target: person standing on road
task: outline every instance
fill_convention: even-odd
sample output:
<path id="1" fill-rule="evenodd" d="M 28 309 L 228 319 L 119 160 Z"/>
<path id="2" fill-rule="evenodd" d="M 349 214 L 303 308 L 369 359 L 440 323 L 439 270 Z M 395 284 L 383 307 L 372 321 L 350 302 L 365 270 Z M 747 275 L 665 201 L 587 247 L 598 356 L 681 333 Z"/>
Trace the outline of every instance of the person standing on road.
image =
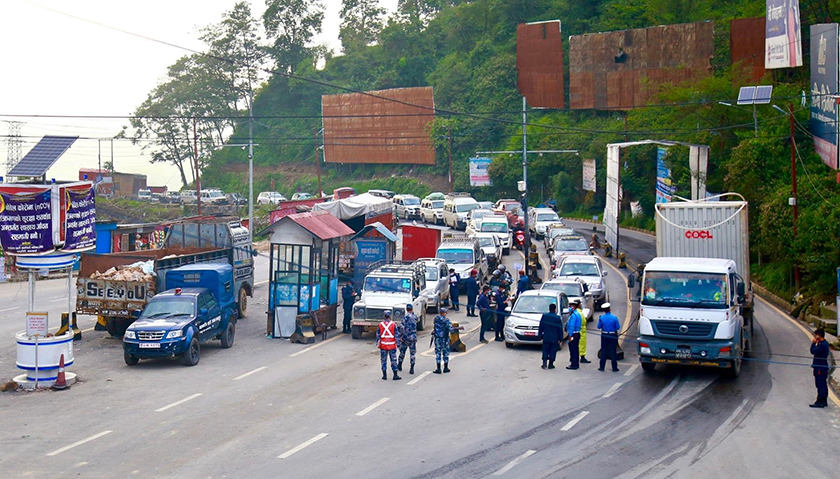
<path id="1" fill-rule="evenodd" d="M 621 328 L 619 319 L 611 313 L 611 303 L 603 303 L 602 308 L 605 312 L 600 318 L 597 326 L 600 330 L 601 334 L 601 351 L 599 371 L 604 371 L 607 359 L 611 360 L 612 367 L 612 371 L 616 372 L 619 371 L 617 364 L 617 357 L 618 335 Z"/>
<path id="2" fill-rule="evenodd" d="M 443 359 L 444 365 L 443 373 L 451 372 L 448 366 L 450 349 L 450 333 L 452 329 L 451 321 L 447 317 L 447 308 L 441 308 L 439 313 L 434 319 L 434 328 L 433 337 L 437 368 L 432 372 L 436 374 L 441 374 L 441 362 Z"/>
<path id="3" fill-rule="evenodd" d="M 569 339 L 570 364 L 566 369 L 574 370 L 579 369 L 579 343 L 581 335 L 580 333 L 582 321 L 581 313 L 578 310 L 580 306 L 580 300 L 576 300 L 570 304 L 572 311 L 566 327 Z"/>
<path id="4" fill-rule="evenodd" d="M 398 370 L 402 372 L 402 366 L 407 348 L 410 352 L 410 374 L 414 374 L 416 351 L 418 317 L 413 313 L 413 304 L 409 303 L 405 306 L 406 314 L 397 329 L 397 342 L 399 350 Z"/>
<path id="5" fill-rule="evenodd" d="M 489 342 L 485 338 L 485 333 L 491 329 L 493 321 L 493 313 L 491 309 L 490 298 L 490 286 L 484 286 L 482 292 L 477 299 L 476 306 L 478 307 L 480 318 L 480 342 L 485 344 Z"/>
<path id="6" fill-rule="evenodd" d="M 386 310 L 383 314 L 383 320 L 379 323 L 376 336 L 377 340 L 376 344 L 380 351 L 380 355 L 382 374 L 382 379 L 387 380 L 387 363 L 389 356 L 393 373 L 393 380 L 400 380 L 396 358 L 396 351 L 397 347 L 396 340 L 396 325 L 391 318 L 391 310 Z"/>
<path id="7" fill-rule="evenodd" d="M 344 310 L 343 327 L 343 333 L 351 333 L 351 322 L 353 307 L 355 300 L 356 294 L 351 281 L 347 281 L 346 285 L 342 288 L 343 312 Z"/>
<path id="8" fill-rule="evenodd" d="M 450 290 L 450 298 L 452 305 L 454 311 L 459 311 L 459 296 L 460 292 L 459 287 L 461 279 L 459 274 L 455 272 L 454 268 L 450 268 L 449 272 Z"/>
<path id="9" fill-rule="evenodd" d="M 495 332 L 495 341 L 499 342 L 504 341 L 504 327 L 506 316 L 506 306 L 509 300 L 506 292 L 504 288 L 499 288 L 494 294 L 494 300 L 496 304 L 496 322 L 494 330 Z"/>
<path id="10" fill-rule="evenodd" d="M 557 309 L 557 305 L 553 303 L 549 305 L 549 312 L 542 315 L 539 325 L 538 335 L 542 343 L 542 369 L 555 369 L 556 354 L 559 349 L 559 343 L 563 337 L 562 318 L 556 313 Z"/>
<path id="11" fill-rule="evenodd" d="M 475 313 L 476 305 L 476 300 L 479 293 L 479 286 L 477 280 L 477 270 L 471 270 L 470 277 L 465 280 L 464 282 L 467 299 L 467 317 L 478 317 Z"/>
<path id="12" fill-rule="evenodd" d="M 524 270 L 519 270 L 519 279 L 517 283 L 517 287 L 516 298 L 518 298 L 524 292 L 532 289 L 530 278 L 527 277 Z"/>
<path id="13" fill-rule="evenodd" d="M 587 346 L 586 336 L 587 326 L 587 318 L 583 317 L 581 307 L 579 302 L 577 309 L 582 318 L 581 322 L 579 348 L 580 359 L 580 363 L 587 364 L 592 362 L 585 358 Z"/>
<path id="14" fill-rule="evenodd" d="M 829 369 L 827 360 L 829 353 L 829 347 L 828 343 L 825 339 L 825 334 L 824 329 L 820 328 L 815 330 L 810 349 L 810 351 L 813 356 L 812 366 L 817 392 L 817 400 L 809 407 L 816 408 L 823 408 L 827 407 L 828 390 L 827 381 Z"/>

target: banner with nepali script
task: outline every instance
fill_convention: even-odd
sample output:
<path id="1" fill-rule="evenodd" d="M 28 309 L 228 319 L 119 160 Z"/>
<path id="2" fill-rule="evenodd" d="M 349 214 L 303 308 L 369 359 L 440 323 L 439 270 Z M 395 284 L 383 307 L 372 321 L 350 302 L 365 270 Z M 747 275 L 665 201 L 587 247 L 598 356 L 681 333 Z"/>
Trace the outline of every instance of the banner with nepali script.
<path id="1" fill-rule="evenodd" d="M 15 254 L 35 254 L 48 252 L 54 250 L 52 207 L 51 188 L 40 191 L 14 194 L 9 192 L 0 191 L 0 243 L 5 252 Z"/>
<path id="2" fill-rule="evenodd" d="M 66 189 L 66 213 L 65 242 L 63 250 L 69 252 L 90 249 L 96 245 L 95 222 L 95 196 L 93 187 L 88 187 L 81 189 Z"/>

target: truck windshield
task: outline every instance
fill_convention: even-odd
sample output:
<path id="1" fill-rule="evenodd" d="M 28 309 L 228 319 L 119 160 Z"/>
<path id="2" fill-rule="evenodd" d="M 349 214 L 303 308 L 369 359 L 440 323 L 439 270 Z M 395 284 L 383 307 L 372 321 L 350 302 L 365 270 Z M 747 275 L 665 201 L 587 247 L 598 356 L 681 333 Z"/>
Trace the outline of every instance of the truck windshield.
<path id="1" fill-rule="evenodd" d="M 411 280 L 407 278 L 397 278 L 383 277 L 369 276 L 365 278 L 364 289 L 367 292 L 381 292 L 404 293 L 411 293 Z"/>
<path id="2" fill-rule="evenodd" d="M 464 248 L 465 249 L 439 249 L 435 257 L 444 259 L 449 264 L 474 264 L 473 250 Z"/>
<path id="3" fill-rule="evenodd" d="M 552 296 L 521 296 L 516 302 L 512 311 L 514 313 L 545 313 L 549 312 L 549 305 L 558 303 L 556 297 Z"/>
<path id="4" fill-rule="evenodd" d="M 642 304 L 653 306 L 671 306 L 722 309 L 727 308 L 727 295 L 728 283 L 726 274 L 698 273 L 668 272 L 649 271 L 645 273 L 642 291 Z"/>
<path id="5" fill-rule="evenodd" d="M 180 297 L 169 296 L 163 297 L 153 298 L 146 307 L 141 318 L 161 318 L 186 315 L 192 316 L 195 310 L 194 305 L 194 298 L 188 296 Z"/>
<path id="6" fill-rule="evenodd" d="M 481 222 L 480 232 L 501 233 L 508 233 L 508 226 L 506 223 L 488 222 Z"/>

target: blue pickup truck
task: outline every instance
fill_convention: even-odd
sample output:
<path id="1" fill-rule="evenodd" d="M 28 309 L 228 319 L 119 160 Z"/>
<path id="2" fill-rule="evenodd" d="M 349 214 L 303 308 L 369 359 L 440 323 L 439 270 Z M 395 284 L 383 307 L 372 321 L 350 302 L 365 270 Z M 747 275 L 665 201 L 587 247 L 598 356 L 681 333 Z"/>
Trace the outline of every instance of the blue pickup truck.
<path id="1" fill-rule="evenodd" d="M 238 314 L 233 290 L 234 286 L 233 268 L 230 264 L 204 263 L 184 266 L 168 271 L 166 275 L 166 283 L 169 289 L 154 296 L 138 319 L 128 327 L 124 336 L 124 361 L 130 366 L 136 365 L 140 359 L 180 357 L 184 365 L 193 366 L 199 363 L 200 356 L 200 344 L 212 339 L 220 339 L 223 349 L 233 345 Z"/>

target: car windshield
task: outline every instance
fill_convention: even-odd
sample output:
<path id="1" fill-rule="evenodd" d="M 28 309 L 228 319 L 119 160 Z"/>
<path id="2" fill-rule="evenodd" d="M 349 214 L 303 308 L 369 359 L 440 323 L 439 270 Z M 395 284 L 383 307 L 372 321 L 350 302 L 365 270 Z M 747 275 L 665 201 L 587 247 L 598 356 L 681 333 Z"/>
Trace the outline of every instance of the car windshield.
<path id="1" fill-rule="evenodd" d="M 438 280 L 438 271 L 436 267 L 434 266 L 427 266 L 425 276 L 427 282 L 433 282 Z"/>
<path id="2" fill-rule="evenodd" d="M 404 200 L 404 204 L 407 205 L 419 205 L 420 203 L 419 199 L 417 198 L 405 198 Z"/>
<path id="3" fill-rule="evenodd" d="M 436 257 L 444 259 L 449 264 L 470 264 L 474 263 L 473 250 L 464 248 L 462 249 L 451 249 L 438 249 Z"/>
<path id="4" fill-rule="evenodd" d="M 480 208 L 480 205 L 477 203 L 465 203 L 467 204 L 462 204 L 456 205 L 456 212 L 461 213 L 465 213 Z"/>
<path id="5" fill-rule="evenodd" d="M 555 213 L 541 213 L 537 215 L 537 221 L 540 222 L 559 221 L 559 216 Z"/>
<path id="6" fill-rule="evenodd" d="M 480 246 L 483 247 L 491 247 L 495 246 L 495 244 L 493 238 L 489 237 L 479 237 L 478 240 Z"/>
<path id="7" fill-rule="evenodd" d="M 510 202 L 509 203 L 505 203 L 502 208 L 506 211 L 517 211 L 522 208 L 521 207 L 520 203 Z"/>
<path id="8" fill-rule="evenodd" d="M 588 246 L 585 240 L 581 238 L 576 239 L 562 239 L 556 242 L 554 246 L 555 251 L 571 252 L 580 251 L 588 251 Z"/>
<path id="9" fill-rule="evenodd" d="M 555 283 L 549 282 L 544 284 L 544 286 L 540 289 L 555 291 L 559 291 L 564 293 L 570 297 L 582 297 L 582 288 L 580 284 L 576 283 Z"/>
<path id="10" fill-rule="evenodd" d="M 445 201 L 432 201 L 430 207 L 434 209 L 439 209 L 443 208 L 444 202 Z"/>
<path id="11" fill-rule="evenodd" d="M 145 319 L 162 318 L 174 316 L 193 315 L 195 310 L 194 305 L 194 297 L 190 296 L 166 296 L 153 298 L 146 307 L 142 314 L 141 318 Z"/>
<path id="12" fill-rule="evenodd" d="M 716 309 L 722 309 L 727 307 L 727 295 L 728 283 L 726 274 L 666 272 L 647 271 L 645 275 L 642 291 L 642 304 L 654 306 L 710 307 Z"/>
<path id="13" fill-rule="evenodd" d="M 575 232 L 571 229 L 567 228 L 555 228 L 550 231 L 550 237 L 553 238 L 560 236 L 572 235 Z"/>
<path id="14" fill-rule="evenodd" d="M 552 296 L 545 295 L 547 296 L 521 296 L 517 299 L 512 312 L 515 313 L 545 313 L 549 312 L 549 305 L 558 303 L 556 296 L 550 295 Z"/>
<path id="15" fill-rule="evenodd" d="M 480 219 L 486 216 L 491 215 L 492 215 L 492 211 L 489 211 L 477 209 L 471 213 L 471 218 L 474 219 Z"/>
<path id="16" fill-rule="evenodd" d="M 407 293 L 411 291 L 411 280 L 407 278 L 395 278 L 385 277 L 369 276 L 365 278 L 364 289 L 367 292 L 382 292 Z"/>
<path id="17" fill-rule="evenodd" d="M 221 191 L 210 191 L 209 193 L 210 197 L 211 197 L 215 198 L 224 196 Z"/>
<path id="18" fill-rule="evenodd" d="M 480 229 L 481 232 L 502 233 L 508 233 L 508 226 L 506 223 L 488 222 L 482 222 Z"/>
<path id="19" fill-rule="evenodd" d="M 600 276 L 597 266 L 593 263 L 586 263 L 568 262 L 563 264 L 559 273 L 560 276 Z"/>

